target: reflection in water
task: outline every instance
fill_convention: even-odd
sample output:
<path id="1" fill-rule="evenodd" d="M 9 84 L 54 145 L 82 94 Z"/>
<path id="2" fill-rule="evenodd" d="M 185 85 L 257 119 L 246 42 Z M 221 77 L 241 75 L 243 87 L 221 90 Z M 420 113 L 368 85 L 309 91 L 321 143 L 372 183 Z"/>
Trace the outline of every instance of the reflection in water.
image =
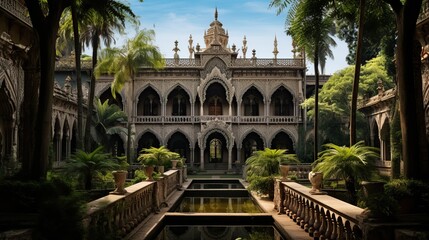
<path id="1" fill-rule="evenodd" d="M 184 197 L 181 202 L 179 206 L 175 210 L 175 212 L 188 212 L 211 213 L 260 213 L 262 212 L 258 206 L 248 197 Z"/>
<path id="2" fill-rule="evenodd" d="M 163 229 L 155 239 L 158 240 L 228 240 L 234 240 L 238 239 L 245 240 L 283 240 L 283 239 L 275 228 L 271 226 L 224 226 L 220 225 L 206 226 L 190 225 L 192 226 L 170 225 L 166 225 Z"/>

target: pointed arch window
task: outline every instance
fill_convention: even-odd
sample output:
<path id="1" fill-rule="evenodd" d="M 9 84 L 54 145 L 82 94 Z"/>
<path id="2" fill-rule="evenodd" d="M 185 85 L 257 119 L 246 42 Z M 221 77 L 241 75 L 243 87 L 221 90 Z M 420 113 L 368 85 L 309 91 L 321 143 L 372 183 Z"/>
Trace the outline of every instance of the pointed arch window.
<path id="1" fill-rule="evenodd" d="M 244 115 L 247 116 L 259 116 L 259 102 L 257 97 L 253 95 L 248 95 L 244 100 Z"/>
<path id="2" fill-rule="evenodd" d="M 154 95 L 150 94 L 149 96 L 145 97 L 144 102 L 144 108 L 143 115 L 148 116 L 154 116 L 158 115 L 158 105 Z"/>

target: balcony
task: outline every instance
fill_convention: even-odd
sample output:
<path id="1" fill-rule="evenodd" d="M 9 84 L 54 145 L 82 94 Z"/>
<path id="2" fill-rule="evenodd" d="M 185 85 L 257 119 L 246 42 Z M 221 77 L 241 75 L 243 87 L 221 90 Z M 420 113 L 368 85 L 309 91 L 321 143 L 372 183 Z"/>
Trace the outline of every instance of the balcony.
<path id="1" fill-rule="evenodd" d="M 205 123 L 211 121 L 222 121 L 227 123 L 240 124 L 293 124 L 300 123 L 301 119 L 296 116 L 229 116 L 225 115 L 219 116 L 213 116 L 208 116 L 139 116 L 133 117 L 134 123 L 139 124 L 159 124 L 163 123 L 172 124 L 188 124 Z"/>
<path id="2" fill-rule="evenodd" d="M 28 12 L 26 6 L 19 1 L 17 0 L 4 0 L 0 1 L 0 8 L 1 8 L 24 23 L 29 26 L 32 27 L 32 25 L 30 17 L 28 16 Z"/>

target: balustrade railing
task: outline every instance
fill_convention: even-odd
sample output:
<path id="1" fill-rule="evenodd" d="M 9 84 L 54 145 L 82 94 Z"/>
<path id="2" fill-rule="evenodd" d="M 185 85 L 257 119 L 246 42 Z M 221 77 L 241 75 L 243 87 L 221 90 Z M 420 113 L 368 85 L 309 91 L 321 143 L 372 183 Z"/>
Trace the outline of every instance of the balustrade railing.
<path id="1" fill-rule="evenodd" d="M 28 11 L 26 6 L 20 2 L 16 0 L 1 0 L 0 3 L 0 8 L 4 9 L 6 11 L 28 25 L 28 26 L 32 27 L 32 23 L 30 18 L 28 14 Z"/>
<path id="2" fill-rule="evenodd" d="M 255 59 L 249 58 L 247 59 L 236 59 L 231 62 L 231 66 L 238 66 L 243 67 L 247 66 L 252 67 L 304 67 L 304 60 L 300 58 L 281 59 L 267 58 L 257 58 Z M 200 67 L 202 62 L 198 59 L 181 58 L 177 59 L 171 58 L 165 58 L 166 67 Z"/>
<path id="3" fill-rule="evenodd" d="M 110 234 L 113 236 L 124 236 L 134 228 L 153 211 L 155 198 L 153 197 L 155 184 L 154 182 L 141 182 L 126 188 L 128 195 L 114 195 L 112 194 L 93 201 L 87 204 L 88 209 L 87 214 L 84 220 L 84 226 L 88 229 L 89 239 L 95 239 L 96 237 L 107 236 Z"/>
<path id="4" fill-rule="evenodd" d="M 128 194 L 124 195 L 116 195 L 112 194 L 93 201 L 87 204 L 87 213 L 83 223 L 88 231 L 88 239 L 94 239 L 109 235 L 123 237 L 135 227 L 152 212 L 157 212 L 170 194 L 176 189 L 178 184 L 181 185 L 184 180 L 182 171 L 186 171 L 186 169 L 180 169 L 166 171 L 163 177 L 156 181 L 145 181 L 138 183 L 126 188 Z"/>
<path id="5" fill-rule="evenodd" d="M 211 115 L 204 116 L 134 116 L 135 123 L 161 123 L 184 124 L 188 124 L 204 122 L 215 121 L 223 121 L 229 123 L 258 124 L 275 124 L 294 123 L 298 123 L 299 119 L 297 116 L 233 116 L 221 115 L 217 116 Z"/>
<path id="6" fill-rule="evenodd" d="M 276 184 L 275 198 L 276 200 L 275 205 L 280 214 L 286 214 L 312 237 L 315 239 L 361 239 L 362 233 L 357 216 L 362 213 L 364 209 L 352 205 L 327 195 L 311 195 L 309 192 L 310 188 L 294 182 L 282 182 L 278 181 Z"/>

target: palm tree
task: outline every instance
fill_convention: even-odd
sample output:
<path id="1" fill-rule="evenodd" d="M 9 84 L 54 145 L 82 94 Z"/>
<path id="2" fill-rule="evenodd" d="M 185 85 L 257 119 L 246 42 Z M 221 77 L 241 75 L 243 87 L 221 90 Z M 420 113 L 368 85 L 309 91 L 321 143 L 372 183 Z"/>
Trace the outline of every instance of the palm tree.
<path id="1" fill-rule="evenodd" d="M 287 149 L 275 149 L 265 148 L 264 150 L 260 150 L 256 151 L 246 160 L 246 164 L 248 167 L 247 172 L 249 176 L 268 176 L 276 174 L 279 172 L 279 164 L 284 163 L 297 163 L 299 162 L 295 154 L 287 154 Z"/>
<path id="2" fill-rule="evenodd" d="M 319 158 L 313 164 L 314 168 L 313 171 L 322 171 L 325 179 L 333 178 L 342 179 L 345 181 L 346 188 L 350 196 L 353 203 L 356 203 L 356 185 L 363 180 L 368 180 L 372 177 L 376 170 L 374 165 L 374 161 L 379 158 L 379 149 L 373 147 L 365 146 L 363 140 L 349 147 L 340 146 L 330 143 L 324 145 L 327 149 L 319 153 Z"/>
<path id="3" fill-rule="evenodd" d="M 259 150 L 254 152 L 246 161 L 247 170 L 246 170 L 248 178 L 249 184 L 249 189 L 256 191 L 260 194 L 268 194 L 271 199 L 274 194 L 274 176 L 279 173 L 279 164 L 288 162 L 289 163 L 298 163 L 299 161 L 295 154 L 287 154 L 287 149 L 274 149 L 266 148 L 263 150 Z"/>
<path id="4" fill-rule="evenodd" d="M 314 161 L 317 157 L 318 147 L 318 121 L 319 117 L 318 106 L 319 74 L 319 61 L 322 57 L 324 60 L 329 53 L 330 46 L 335 43 L 332 39 L 331 35 L 334 33 L 333 28 L 333 19 L 327 15 L 328 2 L 321 0 L 306 0 L 300 2 L 292 9 L 290 11 L 286 22 L 290 24 L 287 33 L 292 36 L 293 39 L 299 48 L 306 50 L 313 60 L 314 66 L 314 70 L 316 79 L 315 84 L 315 99 L 314 134 Z"/>
<path id="5" fill-rule="evenodd" d="M 83 180 L 85 190 L 89 190 L 92 189 L 92 181 L 96 174 L 97 173 L 102 173 L 104 174 L 108 171 L 113 170 L 119 168 L 119 164 L 114 160 L 110 157 L 111 155 L 103 152 L 103 147 L 101 146 L 89 153 L 85 152 L 81 150 L 77 150 L 75 154 L 71 155 L 70 160 L 66 164 L 64 170 L 66 174 L 73 175 L 77 176 Z"/>
<path id="6" fill-rule="evenodd" d="M 87 22 L 83 23 L 83 27 L 82 38 L 86 46 L 92 46 L 92 70 L 96 69 L 98 58 L 98 51 L 102 40 L 105 46 L 109 46 L 114 40 L 113 36 L 115 30 L 122 32 L 125 26 L 125 21 L 130 19 L 134 23 L 136 23 L 135 16 L 129 6 L 115 0 L 107 0 L 105 4 L 89 15 Z M 93 102 L 95 91 L 95 74 L 91 74 L 91 80 L 88 101 L 87 118 L 85 130 L 85 148 L 90 149 L 90 132 L 91 117 L 93 113 Z"/>
<path id="7" fill-rule="evenodd" d="M 131 81 L 131 85 L 128 89 L 127 95 L 129 99 L 127 106 L 128 106 L 127 112 L 128 116 L 128 130 L 130 133 L 131 125 L 131 119 L 133 115 L 134 89 L 134 80 L 139 67 L 144 65 L 159 69 L 165 66 L 165 62 L 157 46 L 152 45 L 152 41 L 155 34 L 153 30 L 142 30 L 137 33 L 134 39 L 129 39 L 122 48 L 106 48 L 102 53 L 102 59 L 95 69 L 95 73 L 98 77 L 102 72 L 114 73 L 114 79 L 111 86 L 113 96 L 115 97 L 117 92 L 121 91 L 126 82 Z M 130 138 L 131 134 L 128 134 L 127 149 L 127 159 L 130 163 L 132 157 L 131 150 L 131 140 Z"/>
<path id="8" fill-rule="evenodd" d="M 155 160 L 156 164 L 159 165 L 164 165 L 168 160 L 172 160 L 174 158 L 180 157 L 180 155 L 174 152 L 172 152 L 167 148 L 164 146 L 162 146 L 158 148 L 153 147 L 141 149 L 141 153 L 137 159 L 143 163 L 148 162 L 147 160 Z"/>
<path id="9" fill-rule="evenodd" d="M 112 148 L 114 143 L 112 143 L 112 139 L 113 135 L 117 134 L 121 136 L 126 136 L 127 132 L 126 128 L 122 126 L 122 123 L 126 121 L 127 117 L 125 113 L 115 104 L 109 105 L 108 100 L 102 103 L 97 97 L 95 105 L 96 114 L 93 119 L 93 124 L 91 127 L 91 134 L 96 143 L 103 146 L 109 152 L 113 150 Z"/>

